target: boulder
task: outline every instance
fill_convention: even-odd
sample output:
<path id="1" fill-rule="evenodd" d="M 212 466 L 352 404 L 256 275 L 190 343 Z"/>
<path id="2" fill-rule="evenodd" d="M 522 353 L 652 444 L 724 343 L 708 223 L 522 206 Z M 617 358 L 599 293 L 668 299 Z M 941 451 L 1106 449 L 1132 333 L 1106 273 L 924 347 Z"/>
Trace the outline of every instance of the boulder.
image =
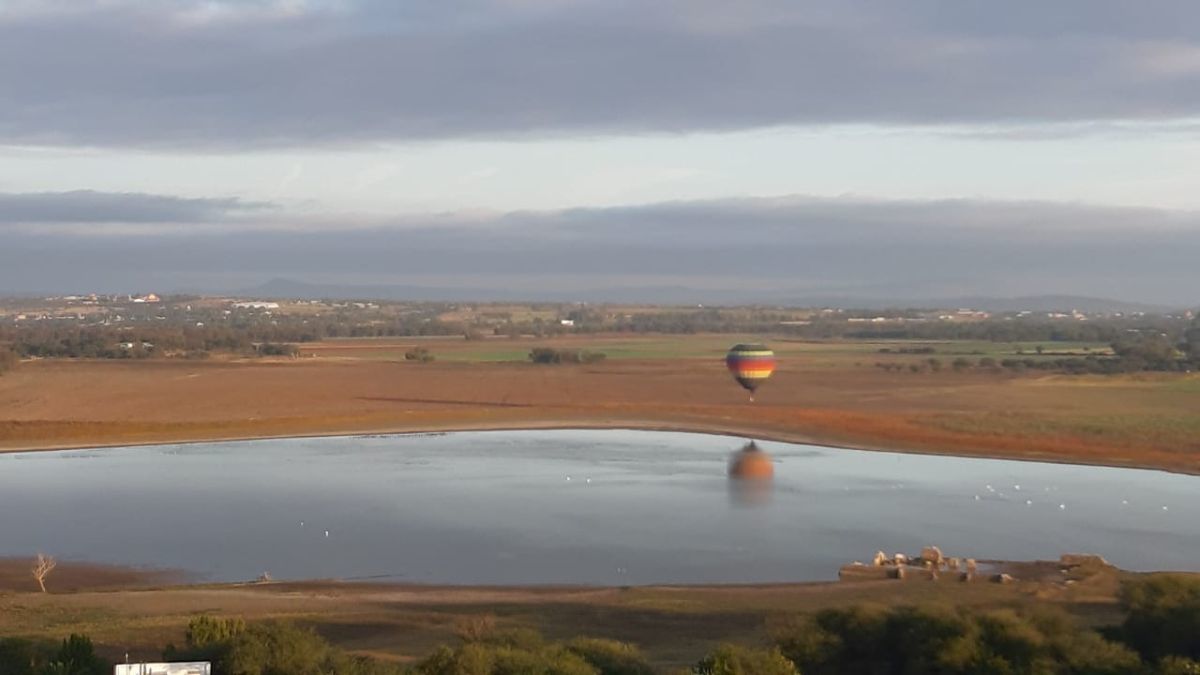
<path id="1" fill-rule="evenodd" d="M 923 548 L 920 555 L 920 559 L 924 562 L 931 563 L 936 566 L 940 566 L 944 560 L 943 552 L 936 546 L 931 545 Z"/>
<path id="2" fill-rule="evenodd" d="M 1009 584 L 1013 582 L 1014 578 L 1010 575 L 1006 573 L 1000 573 L 992 577 L 992 581 L 997 583 L 1004 584 Z"/>

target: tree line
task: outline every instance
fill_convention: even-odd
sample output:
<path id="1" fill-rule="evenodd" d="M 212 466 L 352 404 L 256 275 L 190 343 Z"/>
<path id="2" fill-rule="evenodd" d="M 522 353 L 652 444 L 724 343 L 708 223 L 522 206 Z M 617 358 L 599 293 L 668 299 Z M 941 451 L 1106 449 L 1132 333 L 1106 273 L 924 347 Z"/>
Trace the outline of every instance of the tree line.
<path id="1" fill-rule="evenodd" d="M 875 366 L 887 371 L 940 372 L 948 366 L 957 373 L 975 369 L 997 372 L 1007 371 L 1017 373 L 1032 370 L 1050 371 L 1071 374 L 1114 374 L 1138 372 L 1200 372 L 1200 318 L 1185 333 L 1181 342 L 1174 342 L 1164 334 L 1134 335 L 1111 343 L 1112 355 L 1090 354 L 1080 357 L 1041 357 L 1042 349 L 1038 348 L 1039 357 L 1025 356 L 1005 358 L 983 357 L 973 360 L 963 356 L 956 357 L 948 363 L 937 357 L 914 362 L 877 362 Z M 881 348 L 879 353 L 914 354 L 935 354 L 937 349 L 932 347 L 911 348 Z"/>

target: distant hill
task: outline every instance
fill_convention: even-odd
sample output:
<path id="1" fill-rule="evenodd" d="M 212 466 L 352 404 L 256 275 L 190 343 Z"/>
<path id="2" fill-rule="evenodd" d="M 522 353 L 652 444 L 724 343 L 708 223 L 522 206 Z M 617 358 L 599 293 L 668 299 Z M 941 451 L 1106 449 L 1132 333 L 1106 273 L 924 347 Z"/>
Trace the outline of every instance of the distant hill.
<path id="1" fill-rule="evenodd" d="M 1040 295 L 1008 298 L 987 296 L 968 296 L 912 298 L 827 297 L 811 296 L 797 296 L 792 304 L 799 306 L 821 306 L 863 309 L 939 308 L 967 308 L 991 312 L 1069 312 L 1074 310 L 1092 313 L 1112 312 L 1129 313 L 1139 312 L 1154 313 L 1170 312 L 1181 308 L 1145 303 L 1072 295 Z"/>
<path id="2" fill-rule="evenodd" d="M 756 304 L 877 310 L 904 308 L 967 308 L 995 312 L 1033 311 L 1134 312 L 1169 312 L 1176 308 L 1152 304 L 1072 295 L 1043 295 L 1008 298 L 984 296 L 885 298 L 865 296 L 842 296 L 807 294 L 791 289 L 766 291 L 741 289 L 711 290 L 672 286 L 621 287 L 570 291 L 547 289 L 534 291 L 476 287 L 445 287 L 414 285 L 344 285 L 314 284 L 278 278 L 258 286 L 239 290 L 235 294 L 248 297 L 302 299 L 307 298 L 412 301 L 493 301 L 598 302 L 681 305 L 737 305 Z"/>

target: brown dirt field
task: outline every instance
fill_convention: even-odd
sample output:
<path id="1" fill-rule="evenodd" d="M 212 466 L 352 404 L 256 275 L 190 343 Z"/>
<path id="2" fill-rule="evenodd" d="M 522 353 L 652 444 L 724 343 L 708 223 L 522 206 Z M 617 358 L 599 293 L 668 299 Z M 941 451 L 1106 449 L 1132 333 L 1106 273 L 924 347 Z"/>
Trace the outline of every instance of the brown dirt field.
<path id="1" fill-rule="evenodd" d="M 439 362 L 420 364 L 378 358 L 378 351 L 399 349 L 402 344 L 369 343 L 320 345 L 311 351 L 333 355 L 280 361 L 41 361 L 25 363 L 0 379 L 0 450 L 14 450 L 280 436 L 491 428 L 616 427 L 689 430 L 852 447 L 1154 467 L 1200 473 L 1200 385 L 1184 376 L 1107 377 L 1011 376 L 983 372 L 889 373 L 860 362 L 871 354 L 786 358 L 753 405 L 729 378 L 718 358 L 615 359 L 595 365 L 547 366 L 508 362 Z M 437 350 L 465 349 L 464 342 L 427 342 Z M 529 342 L 505 341 L 499 347 L 529 348 Z M 367 357 L 345 356 L 357 349 Z"/>
<path id="2" fill-rule="evenodd" d="M 128 589 L 132 588 L 160 586 L 171 583 L 178 583 L 185 578 L 184 574 L 175 571 L 144 569 L 70 561 L 60 561 L 48 577 L 48 584 L 57 592 L 70 592 L 84 590 Z M 0 558 L 0 594 L 7 592 L 30 592 L 38 588 L 31 573 L 32 558 Z"/>

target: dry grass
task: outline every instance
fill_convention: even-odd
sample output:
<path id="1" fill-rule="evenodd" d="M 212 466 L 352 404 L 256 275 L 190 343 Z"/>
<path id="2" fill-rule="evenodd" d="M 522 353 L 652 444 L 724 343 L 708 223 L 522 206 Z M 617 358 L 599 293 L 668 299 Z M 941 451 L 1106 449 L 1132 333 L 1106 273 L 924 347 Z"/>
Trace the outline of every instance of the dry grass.
<path id="1" fill-rule="evenodd" d="M 199 614 L 242 617 L 248 620 L 285 619 L 312 626 L 342 648 L 389 659 L 408 660 L 425 655 L 439 644 L 457 644 L 492 629 L 533 628 L 556 640 L 584 635 L 610 638 L 638 644 L 660 666 L 688 665 L 718 642 L 756 643 L 766 639 L 766 624 L 771 616 L 853 604 L 1019 607 L 1039 603 L 1056 604 L 1094 624 L 1112 623 L 1117 617 L 1115 576 L 1082 589 L 1033 581 L 1006 585 L 987 583 L 883 582 L 707 587 L 571 588 L 462 588 L 360 584 L 312 583 L 90 591 L 67 594 L 0 594 L 0 635 L 58 639 L 74 631 L 90 634 L 104 653 L 120 658 L 127 650 L 133 658 L 157 658 L 163 645 L 182 640 L 187 621 Z"/>
<path id="2" fill-rule="evenodd" d="M 345 340 L 306 347 L 313 357 L 282 361 L 34 362 L 0 379 L 0 449 L 11 449 L 354 432 L 554 426 L 617 426 L 685 429 L 862 447 L 1164 467 L 1188 472 L 1200 472 L 1200 381 L 1194 376 L 1117 376 L 1113 377 L 1013 376 L 982 372 L 888 373 L 872 366 L 877 359 L 918 360 L 925 357 L 880 355 L 875 343 L 776 343 L 782 366 L 751 406 L 719 360 L 729 336 L 683 337 L 562 338 L 550 344 L 625 354 L 604 363 L 584 366 L 545 366 L 489 360 L 499 354 L 523 354 L 535 343 L 528 340 L 420 341 L 442 359 L 430 364 L 407 363 L 387 356 L 417 342 Z"/>

